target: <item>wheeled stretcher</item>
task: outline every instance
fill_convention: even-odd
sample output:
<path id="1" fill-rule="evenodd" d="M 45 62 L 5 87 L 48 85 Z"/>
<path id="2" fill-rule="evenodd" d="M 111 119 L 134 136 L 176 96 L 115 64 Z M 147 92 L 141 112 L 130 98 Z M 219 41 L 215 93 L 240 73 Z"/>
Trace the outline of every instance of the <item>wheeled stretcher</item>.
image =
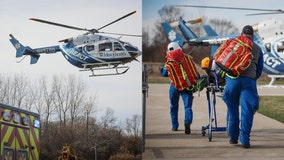
<path id="1" fill-rule="evenodd" d="M 208 81 L 206 89 L 206 95 L 208 103 L 208 124 L 204 126 L 202 126 L 201 133 L 202 131 L 202 136 L 205 136 L 207 130 L 209 142 L 210 141 L 212 141 L 212 132 L 221 132 L 226 131 L 227 127 L 222 127 L 218 126 L 217 118 L 216 113 L 217 112 L 216 107 L 216 93 L 218 92 L 222 92 L 224 88 L 223 86 L 219 86 L 218 76 L 217 75 L 215 71 L 209 71 L 212 73 L 208 74 L 207 81 Z M 226 117 L 227 119 L 229 118 L 227 117 Z"/>

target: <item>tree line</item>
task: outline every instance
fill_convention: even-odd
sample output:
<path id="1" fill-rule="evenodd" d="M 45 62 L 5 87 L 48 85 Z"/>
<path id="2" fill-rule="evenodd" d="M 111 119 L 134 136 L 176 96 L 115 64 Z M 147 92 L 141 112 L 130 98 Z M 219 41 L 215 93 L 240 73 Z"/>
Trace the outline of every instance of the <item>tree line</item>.
<path id="1" fill-rule="evenodd" d="M 61 154 L 62 145 L 70 145 L 73 152 L 80 159 L 110 159 L 141 159 L 142 148 L 141 125 L 141 115 L 134 115 L 130 118 L 126 118 L 125 123 L 118 124 L 114 115 L 114 111 L 108 107 L 102 115 L 98 116 L 95 96 L 91 96 L 87 94 L 87 87 L 83 80 L 73 75 L 61 76 L 63 75 L 54 75 L 51 80 L 44 76 L 34 81 L 30 80 L 22 74 L 16 74 L 12 75 L 0 75 L 0 102 L 6 104 L 31 111 L 39 113 L 41 122 L 40 137 L 40 159 L 57 159 Z"/>
<path id="2" fill-rule="evenodd" d="M 193 32 L 198 36 L 206 36 L 206 35 L 202 27 L 204 24 L 208 24 L 220 35 L 238 33 L 238 29 L 233 23 L 232 21 L 223 19 L 215 18 L 210 19 L 205 16 L 197 17 L 192 17 L 189 15 L 185 15 L 185 11 L 180 8 L 166 5 L 158 11 L 160 18 L 154 23 L 152 28 L 147 27 L 143 27 L 142 32 L 143 37 L 142 46 L 143 53 L 142 56 L 143 62 L 154 62 L 163 63 L 165 62 L 166 50 L 169 41 L 161 26 L 161 22 L 167 22 L 169 23 L 178 21 L 182 17 L 186 21 L 196 18 L 202 18 L 202 23 L 194 24 L 189 24 Z M 210 55 L 211 46 L 201 46 L 197 47 L 193 46 L 183 46 L 184 51 L 191 54 L 194 60 L 198 64 L 200 64 L 202 58 Z M 178 26 L 174 28 L 179 32 Z"/>

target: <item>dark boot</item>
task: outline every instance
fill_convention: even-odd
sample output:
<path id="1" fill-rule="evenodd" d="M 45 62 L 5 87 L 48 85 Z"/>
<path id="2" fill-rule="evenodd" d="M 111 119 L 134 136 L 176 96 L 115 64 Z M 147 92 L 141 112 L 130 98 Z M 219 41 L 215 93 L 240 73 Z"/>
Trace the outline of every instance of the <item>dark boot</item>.
<path id="1" fill-rule="evenodd" d="M 191 132 L 190 126 L 191 124 L 190 123 L 186 123 L 185 126 L 185 134 L 190 134 Z"/>

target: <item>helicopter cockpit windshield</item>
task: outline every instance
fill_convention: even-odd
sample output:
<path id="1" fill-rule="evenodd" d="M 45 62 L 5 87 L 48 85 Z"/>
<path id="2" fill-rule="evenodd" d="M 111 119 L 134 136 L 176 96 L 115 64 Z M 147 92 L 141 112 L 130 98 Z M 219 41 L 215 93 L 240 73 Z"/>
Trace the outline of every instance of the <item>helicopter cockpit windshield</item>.
<path id="1" fill-rule="evenodd" d="M 127 51 L 132 51 L 137 52 L 138 50 L 138 48 L 133 46 L 130 44 L 129 43 L 120 41 L 121 45 L 122 43 L 123 45 Z"/>

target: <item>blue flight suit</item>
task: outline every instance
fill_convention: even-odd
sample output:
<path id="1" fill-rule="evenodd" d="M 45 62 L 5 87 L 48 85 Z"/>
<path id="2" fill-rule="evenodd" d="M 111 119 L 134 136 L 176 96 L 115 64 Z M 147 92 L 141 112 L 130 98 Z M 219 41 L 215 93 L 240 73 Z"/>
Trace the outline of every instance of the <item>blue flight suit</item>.
<path id="1" fill-rule="evenodd" d="M 253 55 L 253 59 L 250 66 L 237 78 L 232 78 L 226 75 L 226 85 L 223 94 L 222 98 L 226 104 L 228 109 L 229 118 L 228 131 L 231 140 L 237 142 L 240 134 L 240 142 L 244 145 L 250 145 L 250 134 L 253 123 L 253 119 L 255 111 L 259 108 L 259 99 L 257 91 L 257 86 L 256 81 L 261 75 L 263 67 L 263 55 L 260 48 L 254 42 L 252 51 Z M 241 107 L 241 117 L 239 114 L 239 104 Z M 240 122 L 241 118 L 241 126 L 239 126 Z"/>
<path id="2" fill-rule="evenodd" d="M 193 92 L 188 90 L 179 91 L 179 90 L 175 88 L 171 83 L 170 85 L 169 91 L 170 105 L 170 113 L 172 125 L 172 130 L 177 130 L 179 126 L 178 118 L 179 102 L 179 98 L 181 95 L 184 105 L 184 124 L 191 124 L 193 119 L 192 105 L 193 99 Z M 168 75 L 168 73 L 165 67 L 164 66 L 161 70 L 161 75 L 165 77 L 169 76 Z"/>

